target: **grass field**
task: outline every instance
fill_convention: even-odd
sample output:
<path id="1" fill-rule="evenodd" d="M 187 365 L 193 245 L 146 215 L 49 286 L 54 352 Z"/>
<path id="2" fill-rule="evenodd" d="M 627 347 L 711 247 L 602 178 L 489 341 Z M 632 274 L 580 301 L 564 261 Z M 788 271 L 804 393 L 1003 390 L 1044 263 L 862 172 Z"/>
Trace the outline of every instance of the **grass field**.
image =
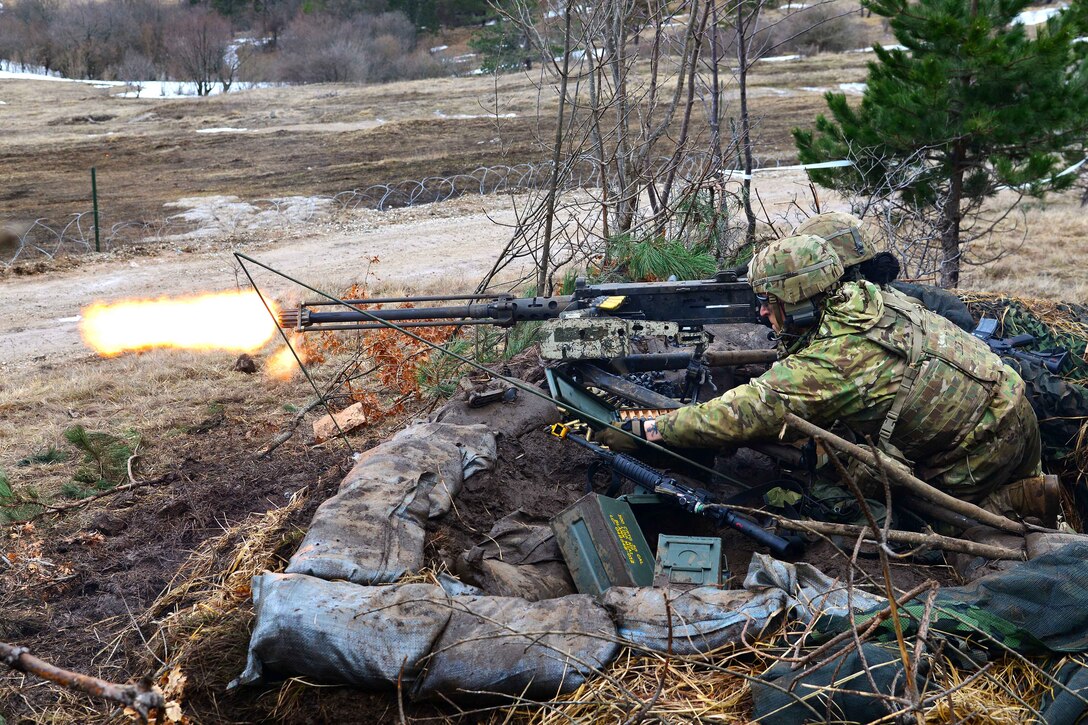
<path id="1" fill-rule="evenodd" d="M 522 197 L 488 196 L 388 212 L 331 209 L 300 220 L 284 218 L 259 228 L 200 221 L 193 237 L 126 241 L 107 254 L 31 263 L 3 270 L 0 293 L 0 472 L 12 491 L 7 505 L 70 506 L 61 492 L 87 463 L 64 436 L 75 425 L 133 441 L 127 491 L 5 530 L 4 552 L 15 566 L 0 567 L 0 641 L 16 642 L 61 665 L 120 681 L 182 661 L 190 678 L 190 712 L 203 722 L 285 715 L 290 720 L 396 710 L 389 698 L 289 684 L 277 692 L 224 695 L 222 685 L 239 671 L 250 608 L 238 578 L 220 576 L 243 551 L 260 550 L 246 565 L 279 567 L 318 502 L 334 490 L 352 457 L 340 444 L 311 445 L 307 417 L 296 434 L 269 456 L 256 455 L 293 424 L 314 395 L 300 375 L 285 382 L 234 371 L 235 354 L 159 351 L 108 359 L 94 356 L 79 340 L 75 318 L 89 302 L 228 289 L 247 283 L 230 253 L 239 249 L 339 291 L 354 282 L 415 293 L 471 289 L 509 237 Z M 327 196 L 351 189 L 544 159 L 555 93 L 515 74 L 361 87 L 335 85 L 262 89 L 192 100 L 120 99 L 84 83 L 0 82 L 0 123 L 12 131 L 0 135 L 0 224 L 21 230 L 39 218 L 58 224 L 90 208 L 90 168 L 96 167 L 104 224 L 165 219 L 180 199 L 230 197 L 251 204 L 269 198 Z M 974 253 L 987 264 L 967 269 L 965 288 L 1088 303 L 1088 220 L 1075 193 L 1025 207 L 1024 226 Z M 866 53 L 758 64 L 751 80 L 758 157 L 765 166 L 796 162 L 790 129 L 809 125 L 825 105 L 819 89 L 864 81 Z M 108 708 L 0 672 L 0 716 L 40 722 L 106 721 Z M 814 204 L 803 174 L 782 172 L 757 177 L 756 185 L 773 220 L 787 219 Z M 437 403 L 423 394 L 351 438 L 363 451 Z M 161 626 L 172 615 L 190 617 L 179 630 Z M 832 194 L 820 193 L 823 208 L 842 205 Z M 318 383 L 327 382 L 334 368 L 318 369 Z"/>

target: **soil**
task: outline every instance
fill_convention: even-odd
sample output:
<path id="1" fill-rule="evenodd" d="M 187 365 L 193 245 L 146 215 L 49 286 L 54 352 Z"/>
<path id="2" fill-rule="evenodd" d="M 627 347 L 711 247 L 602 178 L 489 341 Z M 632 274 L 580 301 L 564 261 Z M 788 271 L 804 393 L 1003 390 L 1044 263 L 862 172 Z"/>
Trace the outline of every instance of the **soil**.
<path id="1" fill-rule="evenodd" d="M 23 130 L 0 138 L 2 225 L 63 220 L 89 209 L 89 169 L 96 166 L 105 227 L 126 220 L 159 220 L 179 207 L 203 214 L 184 237 L 131 241 L 101 255 L 29 260 L 0 277 L 0 393 L 45 380 L 68 381 L 116 368 L 118 377 L 140 363 L 150 368 L 164 359 L 151 354 L 128 366 L 95 357 L 82 345 L 78 331 L 79 311 L 88 303 L 228 289 L 247 283 L 231 251 L 242 251 L 297 278 L 331 288 L 363 280 L 412 291 L 473 287 L 509 238 L 514 217 L 509 197 L 466 197 L 441 204 L 385 212 L 320 208 L 303 224 L 280 218 L 265 226 L 215 215 L 230 204 L 298 194 L 308 198 L 384 183 L 469 172 L 476 166 L 540 159 L 536 139 L 550 133 L 529 120 L 539 97 L 531 84 L 515 76 L 495 80 L 497 95 L 481 100 L 481 82 L 459 79 L 363 88 L 336 86 L 262 90 L 198 100 L 123 102 L 87 85 L 5 81 L 2 91 L 4 126 Z M 353 461 L 339 442 L 316 446 L 301 432 L 264 458 L 255 454 L 285 425 L 284 390 L 253 381 L 235 397 L 205 391 L 215 411 L 180 410 L 168 424 L 182 432 L 154 444 L 155 474 L 142 486 L 4 530 L 0 553 L 0 641 L 13 642 L 62 667 L 121 682 L 160 670 L 163 660 L 184 662 L 186 714 L 198 722 L 389 722 L 399 719 L 396 697 L 294 683 L 268 690 L 225 691 L 226 683 L 243 669 L 251 613 L 245 576 L 228 579 L 245 555 L 272 569 L 283 567 L 320 502 L 333 493 Z M 589 454 L 553 439 L 539 427 L 500 439 L 497 469 L 468 480 L 454 514 L 432 527 L 427 548 L 435 566 L 448 568 L 461 551 L 480 541 L 496 520 L 519 507 L 549 517 L 583 495 Z M 18 484 L 47 476 L 49 463 L 19 467 L 34 426 L 61 426 L 122 404 L 168 410 L 177 405 L 165 383 L 154 381 L 128 402 L 111 388 L 73 408 L 55 402 L 53 393 L 0 407 L 18 428 L 0 439 L 0 465 Z M 11 672 L 0 674 L 0 716 L 10 722 L 103 722 L 124 719 L 107 705 Z M 788 129 L 823 104 L 817 92 L 792 101 L 757 88 L 752 94 L 765 112 L 769 160 L 791 160 Z M 354 449 L 366 450 L 427 409 L 420 407 L 351 436 Z M 262 513 L 286 512 L 273 541 L 257 555 L 245 547 L 262 532 Z M 804 180 L 799 173 L 760 198 L 766 205 L 803 198 Z M 725 542 L 731 572 L 743 573 L 754 547 L 732 535 Z M 808 558 L 834 576 L 842 572 L 842 558 L 816 547 Z M 852 59 L 846 73 L 837 65 L 820 71 L 838 81 L 861 80 L 864 59 Z M 453 709 L 407 703 L 405 717 L 457 716 Z M 298 287 L 267 273 L 257 279 L 276 295 L 299 295 Z M 228 581 L 237 586 L 223 612 L 201 610 Z M 170 627 L 174 614 L 202 613 L 209 617 L 190 629 Z M 484 114 L 481 104 L 496 112 L 495 118 L 456 118 Z M 908 588 L 921 574 L 911 571 L 899 585 Z M 228 126 L 245 132 L 196 133 Z M 176 592 L 169 601 L 155 605 L 164 591 Z"/>

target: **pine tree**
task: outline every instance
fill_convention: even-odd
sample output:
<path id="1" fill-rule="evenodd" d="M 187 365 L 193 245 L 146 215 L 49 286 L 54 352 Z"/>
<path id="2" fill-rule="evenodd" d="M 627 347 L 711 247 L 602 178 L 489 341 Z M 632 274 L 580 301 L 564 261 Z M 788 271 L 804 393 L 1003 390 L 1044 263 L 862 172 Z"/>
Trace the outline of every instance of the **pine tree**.
<path id="1" fill-rule="evenodd" d="M 1072 0 L 1070 7 L 1034 28 L 1034 35 L 1014 20 L 1030 0 L 863 0 L 863 6 L 886 18 L 902 49 L 875 47 L 876 61 L 869 64 L 867 87 L 859 108 L 849 106 L 843 94 L 826 94 L 831 117 L 818 116 L 814 131 L 793 130 L 803 164 L 849 157 L 856 164 L 852 167 L 809 171 L 813 182 L 836 189 L 874 193 L 894 179 L 900 200 L 918 211 L 933 215 L 939 236 L 941 286 L 956 286 L 960 273 L 962 225 L 1004 186 L 1040 195 L 1067 187 L 1075 180 L 1073 175 L 1052 178 L 1084 145 L 1088 123 L 1088 43 L 1076 41 L 1085 34 L 1088 0 Z"/>

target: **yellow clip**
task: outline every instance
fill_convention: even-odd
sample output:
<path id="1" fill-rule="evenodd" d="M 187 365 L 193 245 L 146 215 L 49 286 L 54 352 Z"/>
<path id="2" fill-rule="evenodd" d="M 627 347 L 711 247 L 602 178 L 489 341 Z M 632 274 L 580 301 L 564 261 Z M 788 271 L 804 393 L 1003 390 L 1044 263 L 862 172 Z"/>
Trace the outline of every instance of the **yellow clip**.
<path id="1" fill-rule="evenodd" d="M 570 427 L 563 423 L 556 423 L 551 426 L 550 430 L 551 434 L 561 439 L 566 438 L 570 431 Z"/>
<path id="2" fill-rule="evenodd" d="M 608 311 L 612 311 L 619 308 L 625 300 L 625 296 L 609 296 L 602 301 L 598 306 L 601 309 Z"/>

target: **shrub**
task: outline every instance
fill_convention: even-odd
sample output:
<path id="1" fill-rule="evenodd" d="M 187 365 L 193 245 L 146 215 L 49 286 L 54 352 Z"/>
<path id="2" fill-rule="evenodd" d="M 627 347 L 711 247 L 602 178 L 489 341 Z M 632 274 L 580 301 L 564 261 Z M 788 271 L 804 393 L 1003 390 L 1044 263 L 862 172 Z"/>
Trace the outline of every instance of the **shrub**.
<path id="1" fill-rule="evenodd" d="M 99 490 L 106 490 L 126 481 L 128 477 L 128 463 L 139 443 L 139 436 L 130 430 L 123 438 L 106 433 L 87 431 L 83 426 L 75 425 L 64 432 L 65 439 L 84 454 L 83 465 L 73 478 L 74 489 L 80 489 L 80 484 L 87 484 Z M 66 487 L 65 494 L 71 496 L 77 492 L 70 487 Z M 83 488 L 83 495 L 90 495 Z"/>
<path id="2" fill-rule="evenodd" d="M 360 15 L 347 22 L 328 15 L 303 15 L 291 23 L 281 40 L 278 77 L 284 81 L 296 83 L 340 82 L 384 82 L 435 76 L 444 72 L 440 64 L 417 50 L 415 30 L 401 13 L 384 13 L 379 15 Z"/>
<path id="3" fill-rule="evenodd" d="M 703 248 L 689 248 L 679 241 L 654 238 L 635 240 L 628 236 L 620 236 L 611 241 L 611 252 L 616 271 L 625 278 L 635 281 L 659 281 L 674 276 L 681 280 L 704 279 L 713 275 L 717 269 L 714 257 Z"/>
<path id="4" fill-rule="evenodd" d="M 788 11 L 782 20 L 767 28 L 773 48 L 772 54 L 798 53 L 804 55 L 811 55 L 824 52 L 840 52 L 864 47 L 869 44 L 868 31 L 861 18 L 857 3 L 844 0 L 827 2 L 796 10 Z"/>
<path id="5" fill-rule="evenodd" d="M 33 500 L 37 498 L 36 494 L 21 496 L 15 493 L 6 474 L 0 469 L 0 524 L 12 523 L 27 520 L 42 510 L 42 506 Z"/>

